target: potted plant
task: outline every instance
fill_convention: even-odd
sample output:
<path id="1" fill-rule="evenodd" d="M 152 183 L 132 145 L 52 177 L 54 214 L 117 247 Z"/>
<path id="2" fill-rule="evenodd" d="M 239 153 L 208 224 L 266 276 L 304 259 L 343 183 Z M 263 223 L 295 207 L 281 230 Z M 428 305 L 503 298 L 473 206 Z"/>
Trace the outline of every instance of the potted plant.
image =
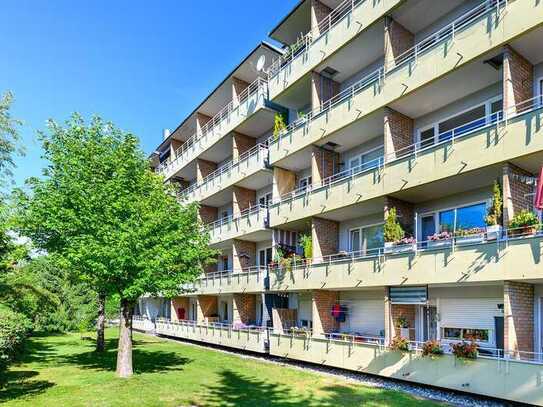
<path id="1" fill-rule="evenodd" d="M 273 138 L 274 140 L 278 140 L 280 136 L 285 130 L 287 126 L 286 125 L 286 119 L 284 114 L 280 113 L 276 113 L 274 117 L 274 121 Z"/>
<path id="2" fill-rule="evenodd" d="M 485 229 L 477 227 L 465 229 L 458 229 L 455 234 L 456 240 L 455 238 L 457 244 L 466 244 L 479 243 L 483 241 L 484 237 Z"/>
<path id="3" fill-rule="evenodd" d="M 429 248 L 433 248 L 445 246 L 450 245 L 452 242 L 452 235 L 449 231 L 444 231 L 427 237 L 428 242 L 428 246 Z"/>
<path id="4" fill-rule="evenodd" d="M 390 349 L 394 351 L 406 352 L 409 351 L 409 343 L 408 339 L 405 338 L 400 336 L 396 336 L 391 342 L 389 346 Z"/>
<path id="5" fill-rule="evenodd" d="M 474 341 L 470 342 L 462 341 L 452 345 L 452 352 L 457 358 L 462 359 L 476 359 L 478 355 L 478 346 Z"/>
<path id="6" fill-rule="evenodd" d="M 444 354 L 444 351 L 439 341 L 435 340 L 428 340 L 423 344 L 422 349 L 422 356 L 424 357 L 428 356 L 432 357 L 439 356 Z"/>
<path id="7" fill-rule="evenodd" d="M 385 243 L 385 253 L 396 253 L 415 250 L 416 248 L 416 240 L 412 237 L 405 236 L 405 232 L 397 218 L 396 208 L 392 207 L 388 212 L 385 222 L 383 231 Z"/>
<path id="8" fill-rule="evenodd" d="M 313 256 L 312 255 L 312 250 L 313 246 L 312 243 L 313 243 L 311 234 L 302 234 L 299 239 L 300 243 L 301 247 L 302 246 L 304 258 L 310 263 Z"/>
<path id="9" fill-rule="evenodd" d="M 397 320 L 397 326 L 400 330 L 400 336 L 404 338 L 409 338 L 409 322 L 405 316 L 401 315 L 400 315 Z"/>
<path id="10" fill-rule="evenodd" d="M 487 226 L 486 230 L 487 234 L 487 239 L 494 240 L 501 236 L 502 225 L 501 227 L 503 206 L 502 193 L 499 182 L 495 181 L 493 186 L 493 190 L 492 203 L 488 210 L 485 222 Z"/>
<path id="11" fill-rule="evenodd" d="M 513 235 L 532 235 L 536 233 L 539 221 L 535 213 L 526 210 L 522 210 L 513 217 L 509 225 L 509 228 L 513 229 Z"/>

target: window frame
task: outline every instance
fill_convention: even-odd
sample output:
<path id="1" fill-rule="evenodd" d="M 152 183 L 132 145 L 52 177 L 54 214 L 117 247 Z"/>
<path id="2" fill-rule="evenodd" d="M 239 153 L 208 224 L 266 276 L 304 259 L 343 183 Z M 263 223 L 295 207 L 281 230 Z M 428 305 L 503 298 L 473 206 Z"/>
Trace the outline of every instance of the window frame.
<path id="1" fill-rule="evenodd" d="M 376 222 L 378 223 L 367 224 L 367 225 L 350 228 L 348 230 L 348 244 L 349 252 L 367 252 L 366 245 L 366 236 L 363 229 L 366 229 L 377 226 L 383 226 L 385 222 Z M 352 244 L 351 235 L 353 231 L 358 231 L 359 233 L 360 248 L 353 250 Z"/>
<path id="2" fill-rule="evenodd" d="M 358 165 L 354 167 L 355 168 L 362 166 L 365 163 L 362 161 L 362 157 L 380 149 L 383 149 L 383 156 L 384 154 L 384 144 L 380 144 L 382 145 L 377 146 L 365 151 L 362 153 L 357 154 L 349 159 L 349 166 L 348 170 L 352 173 L 353 167 L 352 164 L 353 161 L 358 160 Z"/>
<path id="3" fill-rule="evenodd" d="M 449 326 L 440 326 L 440 339 L 445 341 L 452 342 L 470 341 L 470 339 L 465 339 L 464 335 L 466 330 L 471 330 L 486 331 L 487 339 L 486 341 L 482 340 L 476 340 L 473 342 L 480 344 L 488 345 L 494 343 L 491 341 L 493 330 L 488 328 L 476 328 L 464 326 L 463 327 Z M 460 329 L 460 338 L 449 338 L 444 335 L 445 329 Z"/>

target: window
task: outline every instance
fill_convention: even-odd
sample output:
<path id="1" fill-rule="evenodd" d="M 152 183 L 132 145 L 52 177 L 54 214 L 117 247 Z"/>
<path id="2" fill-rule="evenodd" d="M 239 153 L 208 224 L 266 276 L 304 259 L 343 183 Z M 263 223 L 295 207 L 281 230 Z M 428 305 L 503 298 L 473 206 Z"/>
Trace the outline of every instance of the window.
<path id="1" fill-rule="evenodd" d="M 354 158 L 349 161 L 349 169 L 352 174 L 356 174 L 365 170 L 377 167 L 382 162 L 384 154 L 384 147 L 380 145 L 380 147 L 373 149 L 362 154 Z"/>
<path id="2" fill-rule="evenodd" d="M 443 339 L 454 340 L 460 340 L 482 342 L 489 342 L 489 330 L 485 329 L 459 328 L 445 327 L 442 330 L 442 335 Z"/>
<path id="3" fill-rule="evenodd" d="M 227 255 L 222 258 L 222 270 L 225 271 L 229 269 L 229 263 Z"/>
<path id="4" fill-rule="evenodd" d="M 484 228 L 486 224 L 484 220 L 486 215 L 486 203 L 479 203 L 477 204 L 451 209 L 439 212 L 439 232 L 454 232 L 459 230 L 475 228 Z"/>
<path id="5" fill-rule="evenodd" d="M 259 204 L 262 206 L 269 206 L 272 200 L 272 193 L 269 193 L 264 196 L 259 198 Z"/>
<path id="6" fill-rule="evenodd" d="M 350 247 L 349 245 L 351 251 L 354 252 L 362 251 L 364 254 L 375 249 L 381 248 L 384 243 L 383 230 L 383 226 L 383 224 L 376 225 L 360 228 L 350 230 Z"/>
<path id="7" fill-rule="evenodd" d="M 543 105 L 543 78 L 540 78 L 538 81 L 538 86 L 539 104 L 540 106 Z"/>
<path id="8" fill-rule="evenodd" d="M 310 176 L 302 178 L 301 178 L 299 182 L 299 188 L 301 191 L 305 191 L 309 189 L 312 183 L 312 177 Z"/>
<path id="9" fill-rule="evenodd" d="M 259 251 L 259 261 L 258 265 L 261 267 L 267 266 L 269 264 L 273 261 L 272 256 L 272 247 L 260 250 Z"/>

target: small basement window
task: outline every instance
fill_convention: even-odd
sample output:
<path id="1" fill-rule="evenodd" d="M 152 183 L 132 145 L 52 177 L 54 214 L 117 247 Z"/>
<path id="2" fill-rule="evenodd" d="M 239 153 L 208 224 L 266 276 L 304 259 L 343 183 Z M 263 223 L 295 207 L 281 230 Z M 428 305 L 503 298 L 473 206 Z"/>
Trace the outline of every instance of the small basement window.
<path id="1" fill-rule="evenodd" d="M 445 327 L 442 330 L 442 338 L 449 340 L 460 340 L 480 342 L 489 342 L 489 330 L 485 329 L 459 328 Z"/>

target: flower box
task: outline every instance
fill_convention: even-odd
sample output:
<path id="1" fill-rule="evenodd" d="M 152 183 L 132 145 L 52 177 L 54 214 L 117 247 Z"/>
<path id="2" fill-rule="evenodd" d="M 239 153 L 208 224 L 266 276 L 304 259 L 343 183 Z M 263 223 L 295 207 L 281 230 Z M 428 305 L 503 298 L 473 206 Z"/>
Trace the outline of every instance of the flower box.
<path id="1" fill-rule="evenodd" d="M 398 244 L 399 243 L 389 242 L 385 242 L 384 252 L 388 254 L 395 254 L 416 251 L 416 243 Z"/>
<path id="2" fill-rule="evenodd" d="M 460 245 L 464 245 L 482 243 L 484 238 L 484 234 L 474 234 L 476 235 L 471 235 L 458 237 L 454 240 L 456 240 L 456 244 Z"/>
<path id="3" fill-rule="evenodd" d="M 438 248 L 442 248 L 446 247 L 451 246 L 452 242 L 452 239 L 444 239 L 442 240 L 431 240 L 427 242 L 427 247 L 430 249 Z"/>

